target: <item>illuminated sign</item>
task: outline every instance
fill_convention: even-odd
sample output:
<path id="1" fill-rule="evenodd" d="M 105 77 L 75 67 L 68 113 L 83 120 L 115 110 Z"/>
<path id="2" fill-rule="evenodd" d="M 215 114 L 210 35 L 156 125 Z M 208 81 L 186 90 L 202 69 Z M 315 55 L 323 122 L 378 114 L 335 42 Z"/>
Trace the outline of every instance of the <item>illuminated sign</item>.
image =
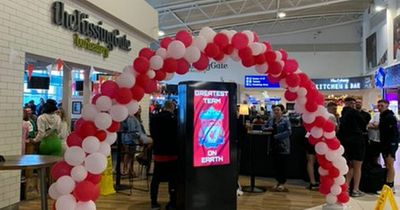
<path id="1" fill-rule="evenodd" d="M 193 147 L 194 151 L 193 156 L 193 163 L 194 167 L 200 167 L 222 165 L 230 164 L 229 131 L 229 100 L 228 91 L 210 90 L 195 90 L 194 95 L 194 132 L 193 140 L 194 142 Z"/>
<path id="2" fill-rule="evenodd" d="M 279 83 L 273 83 L 269 81 L 266 75 L 248 75 L 250 76 L 245 76 L 245 79 L 244 84 L 245 88 L 278 88 L 280 87 Z"/>
<path id="3" fill-rule="evenodd" d="M 372 80 L 370 76 L 366 76 L 368 77 L 362 77 L 342 78 L 321 79 L 312 79 L 312 80 L 315 84 L 316 88 L 319 90 L 355 90 L 372 88 Z"/>

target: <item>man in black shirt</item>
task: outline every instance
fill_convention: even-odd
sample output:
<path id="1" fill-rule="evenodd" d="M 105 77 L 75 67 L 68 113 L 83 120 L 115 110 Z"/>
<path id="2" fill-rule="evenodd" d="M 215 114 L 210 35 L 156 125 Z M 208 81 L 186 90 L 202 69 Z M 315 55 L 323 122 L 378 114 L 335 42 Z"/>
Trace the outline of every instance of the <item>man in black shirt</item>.
<path id="1" fill-rule="evenodd" d="M 355 197 L 359 197 L 365 195 L 359 190 L 359 186 L 361 177 L 361 170 L 362 164 L 365 154 L 365 142 L 363 137 L 363 133 L 366 128 L 367 123 L 364 122 L 364 120 L 359 111 L 356 110 L 356 99 L 349 97 L 345 99 L 345 106 L 342 111 L 342 116 L 340 120 L 340 125 L 339 127 L 338 136 L 345 150 L 345 156 L 347 160 L 349 168 L 349 171 L 346 176 L 346 181 L 349 186 L 353 179 L 353 190 L 351 196 Z"/>
<path id="2" fill-rule="evenodd" d="M 379 131 L 380 133 L 380 142 L 383 156 L 387 170 L 387 174 L 386 183 L 389 187 L 394 188 L 394 178 L 395 174 L 394 165 L 395 155 L 398 148 L 399 140 L 399 133 L 397 125 L 397 119 L 393 112 L 388 109 L 389 102 L 386 100 L 378 100 L 378 109 L 380 113 Z"/>

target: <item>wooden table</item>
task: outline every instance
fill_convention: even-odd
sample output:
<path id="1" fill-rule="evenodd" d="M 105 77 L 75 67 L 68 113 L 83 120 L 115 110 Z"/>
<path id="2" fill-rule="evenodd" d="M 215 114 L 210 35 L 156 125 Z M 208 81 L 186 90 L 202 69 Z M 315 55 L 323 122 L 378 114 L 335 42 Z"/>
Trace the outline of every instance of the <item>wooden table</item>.
<path id="1" fill-rule="evenodd" d="M 23 155 L 21 156 L 4 156 L 6 162 L 0 162 L 0 170 L 14 170 L 35 169 L 39 169 L 38 171 L 40 179 L 41 201 L 41 210 L 48 210 L 47 197 L 46 174 L 46 169 L 53 165 L 55 163 L 62 159 L 61 157 L 55 156 L 33 155 Z"/>

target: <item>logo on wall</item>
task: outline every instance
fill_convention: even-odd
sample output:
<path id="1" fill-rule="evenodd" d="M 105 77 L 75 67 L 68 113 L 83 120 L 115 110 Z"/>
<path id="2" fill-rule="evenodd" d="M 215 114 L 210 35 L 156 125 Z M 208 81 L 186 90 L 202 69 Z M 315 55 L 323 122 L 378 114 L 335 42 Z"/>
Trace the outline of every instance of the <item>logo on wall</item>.
<path id="1" fill-rule="evenodd" d="M 78 47 L 86 49 L 101 55 L 105 58 L 108 57 L 108 52 L 114 49 L 115 46 L 122 50 L 127 51 L 131 51 L 131 41 L 127 39 L 127 35 L 120 35 L 118 28 L 110 31 L 102 27 L 102 21 L 100 21 L 96 24 L 88 21 L 89 15 L 80 11 L 75 9 L 71 14 L 65 11 L 63 2 L 56 1 L 52 5 L 52 22 L 56 25 L 61 26 L 73 32 L 75 32 L 74 37 L 74 45 Z M 102 42 L 106 45 L 102 47 L 99 43 L 95 43 L 90 40 L 93 39 L 98 40 L 98 42 Z M 85 39 L 81 39 L 78 34 L 88 37 Z"/>

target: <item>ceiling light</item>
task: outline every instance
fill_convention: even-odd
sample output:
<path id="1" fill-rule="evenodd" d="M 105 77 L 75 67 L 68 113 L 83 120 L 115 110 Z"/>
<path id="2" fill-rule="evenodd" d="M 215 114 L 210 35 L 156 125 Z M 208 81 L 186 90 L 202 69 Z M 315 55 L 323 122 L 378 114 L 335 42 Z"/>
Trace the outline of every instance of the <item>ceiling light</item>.
<path id="1" fill-rule="evenodd" d="M 164 36 L 165 34 L 165 32 L 161 30 L 158 31 L 158 36 Z"/>
<path id="2" fill-rule="evenodd" d="M 379 12 L 385 9 L 385 7 L 383 6 L 378 5 L 376 6 L 375 7 L 375 11 L 378 12 Z"/>
<path id="3" fill-rule="evenodd" d="M 286 13 L 284 12 L 278 12 L 277 16 L 280 18 L 282 18 L 286 17 Z"/>

